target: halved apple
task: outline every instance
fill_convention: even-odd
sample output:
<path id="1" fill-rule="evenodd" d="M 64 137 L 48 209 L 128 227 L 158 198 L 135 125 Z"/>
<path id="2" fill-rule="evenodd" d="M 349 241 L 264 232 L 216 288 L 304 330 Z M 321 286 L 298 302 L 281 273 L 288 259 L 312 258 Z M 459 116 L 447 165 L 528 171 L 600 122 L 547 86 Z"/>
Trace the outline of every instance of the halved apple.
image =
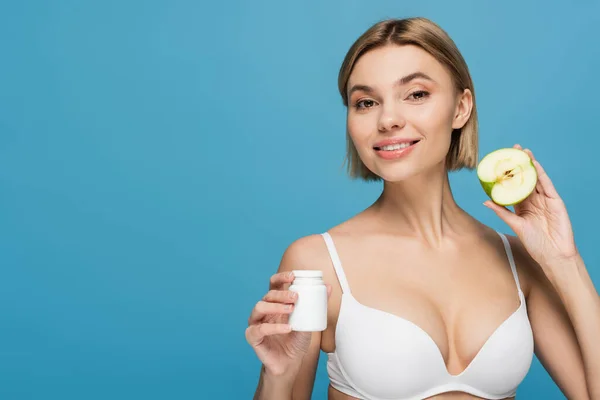
<path id="1" fill-rule="evenodd" d="M 534 191 L 537 181 L 537 172 L 531 159 L 527 153 L 522 150 L 514 148 L 503 148 L 494 151 L 486 155 L 479 163 L 477 169 L 477 174 L 480 182 L 486 194 L 498 205 L 507 206 L 518 204 L 528 197 Z"/>

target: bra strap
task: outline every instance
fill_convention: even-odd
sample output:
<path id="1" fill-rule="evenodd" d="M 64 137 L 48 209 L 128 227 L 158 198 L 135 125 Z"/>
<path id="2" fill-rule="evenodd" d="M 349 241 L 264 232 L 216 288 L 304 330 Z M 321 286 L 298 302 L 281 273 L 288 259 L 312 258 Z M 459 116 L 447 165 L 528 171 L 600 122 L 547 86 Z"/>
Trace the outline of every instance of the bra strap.
<path id="1" fill-rule="evenodd" d="M 328 232 L 325 232 L 321 234 L 324 239 L 327 246 L 330 257 L 337 276 L 342 289 L 342 293 L 350 293 L 350 289 L 345 275 L 342 266 L 340 259 L 334 244 L 333 240 Z"/>
<path id="2" fill-rule="evenodd" d="M 518 274 L 516 268 L 512 251 L 510 244 L 506 236 L 502 233 L 497 231 L 497 232 L 502 239 L 507 257 L 508 257 L 511 268 L 517 287 L 520 296 L 522 296 L 523 295 L 520 284 Z"/>

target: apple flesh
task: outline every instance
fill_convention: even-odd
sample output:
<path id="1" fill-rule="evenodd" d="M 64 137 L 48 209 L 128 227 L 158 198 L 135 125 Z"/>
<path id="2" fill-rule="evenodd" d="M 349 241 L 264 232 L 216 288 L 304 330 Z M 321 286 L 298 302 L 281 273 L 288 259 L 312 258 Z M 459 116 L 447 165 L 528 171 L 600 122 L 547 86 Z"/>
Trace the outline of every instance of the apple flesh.
<path id="1" fill-rule="evenodd" d="M 482 158 L 477 167 L 477 173 L 479 181 L 485 192 L 492 201 L 498 205 L 507 206 L 518 204 L 527 198 L 533 191 L 537 183 L 538 176 L 533 162 L 527 153 L 522 150 L 514 148 L 504 148 L 493 151 Z"/>

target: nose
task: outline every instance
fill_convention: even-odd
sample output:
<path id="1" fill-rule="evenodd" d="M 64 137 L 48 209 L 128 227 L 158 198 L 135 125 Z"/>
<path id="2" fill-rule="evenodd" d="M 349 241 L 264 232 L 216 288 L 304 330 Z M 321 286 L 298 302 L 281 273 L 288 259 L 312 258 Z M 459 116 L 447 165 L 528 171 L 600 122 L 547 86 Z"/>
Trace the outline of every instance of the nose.
<path id="1" fill-rule="evenodd" d="M 405 124 L 405 120 L 400 114 L 396 107 L 390 106 L 382 107 L 382 111 L 379 118 L 378 123 L 378 130 L 383 133 L 402 128 Z"/>

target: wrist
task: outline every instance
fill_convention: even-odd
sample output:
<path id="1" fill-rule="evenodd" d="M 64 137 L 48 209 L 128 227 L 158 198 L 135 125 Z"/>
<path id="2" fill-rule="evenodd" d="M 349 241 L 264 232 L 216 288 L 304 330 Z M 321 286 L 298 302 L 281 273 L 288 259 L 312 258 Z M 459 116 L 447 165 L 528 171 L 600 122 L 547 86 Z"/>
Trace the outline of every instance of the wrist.
<path id="1" fill-rule="evenodd" d="M 590 279 L 584 263 L 581 257 L 578 255 L 573 257 L 557 260 L 547 265 L 547 276 L 559 296 L 565 305 L 569 300 L 570 296 L 575 293 L 579 293 L 586 287 L 586 282 Z"/>
<path id="2" fill-rule="evenodd" d="M 557 258 L 551 261 L 546 262 L 543 269 L 547 271 L 548 278 L 554 283 L 558 283 L 562 280 L 571 278 L 581 273 L 583 268 L 585 267 L 579 254 L 568 257 Z"/>
<path id="3" fill-rule="evenodd" d="M 299 369 L 294 366 L 284 371 L 272 371 L 268 369 L 263 365 L 262 368 L 262 381 L 259 400 L 269 400 L 292 399 L 293 388 Z"/>

